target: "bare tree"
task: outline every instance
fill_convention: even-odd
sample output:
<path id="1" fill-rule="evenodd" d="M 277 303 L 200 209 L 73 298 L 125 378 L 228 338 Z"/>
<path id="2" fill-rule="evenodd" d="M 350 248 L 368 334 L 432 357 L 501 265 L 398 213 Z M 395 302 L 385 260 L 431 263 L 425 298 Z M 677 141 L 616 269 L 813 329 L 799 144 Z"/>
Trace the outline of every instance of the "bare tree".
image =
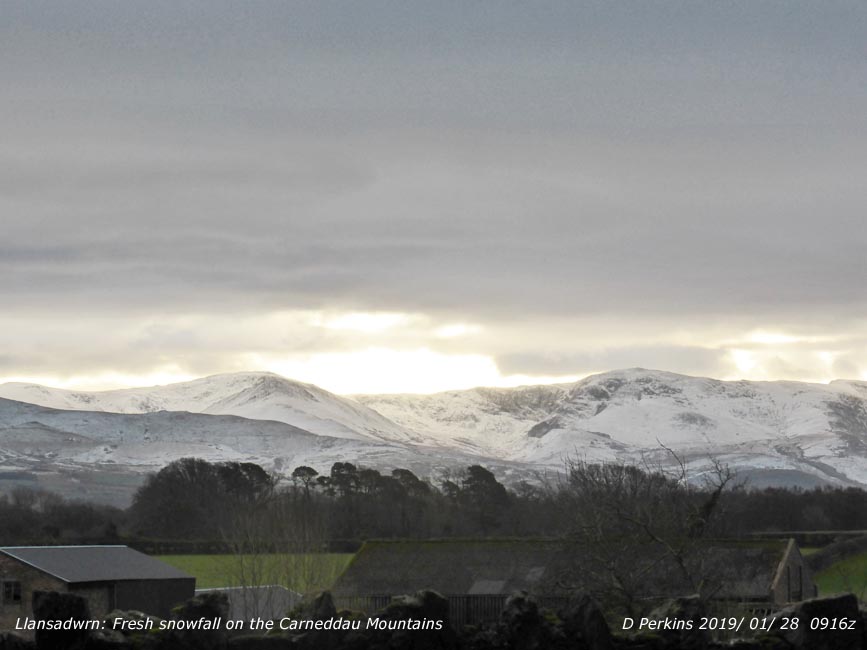
<path id="1" fill-rule="evenodd" d="M 689 481 L 686 464 L 675 453 L 665 450 L 675 459 L 668 470 L 620 464 L 593 464 L 582 461 L 568 461 L 566 481 L 561 492 L 562 504 L 573 524 L 568 543 L 577 550 L 572 582 L 590 589 L 609 604 L 630 614 L 635 614 L 641 599 L 678 589 L 709 596 L 721 585 L 712 575 L 712 566 L 700 551 L 716 530 L 722 495 L 735 476 L 727 467 L 714 461 L 711 470 L 699 484 Z"/>
<path id="2" fill-rule="evenodd" d="M 267 601 L 275 592 L 256 588 L 275 584 L 301 593 L 324 589 L 330 576 L 328 568 L 321 558 L 327 539 L 327 523 L 311 496 L 312 477 L 305 473 L 303 485 L 279 489 L 276 482 L 274 490 L 233 510 L 229 517 L 230 523 L 223 531 L 223 538 L 232 550 L 233 559 L 229 586 L 241 589 L 246 615 L 252 616 L 271 609 L 271 603 Z"/>

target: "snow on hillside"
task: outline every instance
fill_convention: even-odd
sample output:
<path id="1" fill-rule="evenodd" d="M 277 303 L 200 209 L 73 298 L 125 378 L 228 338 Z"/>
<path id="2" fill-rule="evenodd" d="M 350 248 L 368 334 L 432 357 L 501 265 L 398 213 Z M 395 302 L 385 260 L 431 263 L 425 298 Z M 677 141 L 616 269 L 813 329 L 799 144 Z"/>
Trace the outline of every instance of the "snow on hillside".
<path id="1" fill-rule="evenodd" d="M 452 391 L 430 395 L 357 395 L 353 398 L 403 426 L 421 434 L 428 443 L 460 448 L 472 453 L 484 453 L 506 458 L 523 454 L 529 430 L 548 419 L 566 395 L 567 388 L 559 386 L 533 386 L 511 389 L 478 388 L 460 391 Z"/>
<path id="2" fill-rule="evenodd" d="M 116 463 L 130 465 L 160 466 L 182 456 L 198 456 L 213 460 L 248 460 L 262 463 L 269 467 L 290 465 L 297 460 L 304 460 L 323 450 L 330 454 L 349 457 L 361 449 L 386 447 L 385 443 L 365 442 L 319 436 L 279 422 L 244 419 L 236 416 L 212 416 L 179 411 L 142 414 L 122 414 L 77 410 L 57 410 L 30 404 L 0 399 L 0 447 L 4 451 L 14 450 L 19 453 L 45 457 L 52 451 L 63 451 L 56 460 L 74 463 Z M 39 431 L 41 436 L 21 435 L 28 431 Z"/>
<path id="3" fill-rule="evenodd" d="M 436 476 L 452 468 L 483 462 L 503 476 L 523 477 L 531 469 L 528 465 L 474 457 L 461 453 L 400 443 L 320 436 L 277 421 L 177 411 L 127 414 L 78 410 L 60 410 L 0 398 L 0 488 L 11 477 L 68 494 L 126 505 L 135 486 L 140 483 L 145 473 L 157 470 L 178 458 L 193 456 L 212 461 L 254 462 L 285 478 L 298 465 L 308 465 L 327 475 L 333 463 L 344 461 L 389 472 L 397 467 L 409 469 L 422 477 Z"/>
<path id="4" fill-rule="evenodd" d="M 318 434 L 343 438 L 397 441 L 412 441 L 411 433 L 357 402 L 335 395 L 313 385 L 292 381 L 271 373 L 249 372 L 210 376 L 192 381 L 162 386 L 95 392 L 65 390 L 24 383 L 9 383 L 0 385 L 0 397 L 58 409 L 100 411 L 119 413 L 149 413 L 161 411 L 184 411 L 220 415 L 233 415 L 253 419 L 278 421 Z"/>
<path id="5" fill-rule="evenodd" d="M 356 396 L 357 400 L 404 426 L 421 432 L 439 444 L 476 450 L 505 458 L 551 465 L 562 464 L 566 457 L 593 460 L 663 458 L 662 445 L 691 460 L 714 456 L 752 472 L 760 470 L 802 473 L 826 481 L 867 483 L 867 382 L 837 381 L 829 385 L 792 382 L 729 382 L 640 369 L 629 369 L 595 375 L 570 385 L 458 391 L 429 395 L 378 395 Z"/>
<path id="6" fill-rule="evenodd" d="M 572 384 L 501 389 L 481 388 L 428 395 L 357 395 L 351 399 L 267 373 L 244 373 L 216 376 L 175 385 L 97 393 L 65 391 L 24 384 L 0 385 L 0 396 L 62 409 L 160 415 L 161 410 L 240 416 L 252 421 L 268 420 L 359 443 L 374 442 L 403 446 L 406 459 L 432 453 L 461 464 L 501 462 L 513 467 L 562 469 L 565 458 L 671 463 L 670 449 L 700 470 L 713 457 L 729 463 L 757 483 L 836 484 L 867 483 L 867 382 L 835 381 L 828 385 L 791 382 L 720 381 L 638 368 L 598 374 Z M 233 451 L 253 457 L 277 451 L 260 448 L 256 435 L 231 445 L 226 431 L 220 434 L 220 453 Z M 40 423 L 87 437 L 87 428 L 41 419 Z M 356 460 L 372 458 L 370 449 L 359 451 Z M 348 457 L 331 447 L 335 461 Z M 111 432 L 99 433 L 101 441 Z"/>

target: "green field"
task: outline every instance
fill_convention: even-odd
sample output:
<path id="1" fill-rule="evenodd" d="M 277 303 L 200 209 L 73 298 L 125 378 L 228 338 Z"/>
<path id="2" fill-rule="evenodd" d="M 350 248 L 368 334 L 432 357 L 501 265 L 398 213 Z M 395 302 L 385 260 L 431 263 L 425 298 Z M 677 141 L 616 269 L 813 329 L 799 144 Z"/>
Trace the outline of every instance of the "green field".
<path id="1" fill-rule="evenodd" d="M 305 593 L 329 588 L 346 567 L 354 554 L 267 554 L 259 556 L 213 555 L 170 555 L 156 556 L 161 560 L 196 577 L 196 588 L 207 588 L 248 585 L 280 584 L 294 590 Z"/>
<path id="2" fill-rule="evenodd" d="M 157 556 L 161 560 L 190 574 L 197 578 L 197 588 L 236 586 L 243 584 L 280 584 L 297 591 L 304 593 L 330 588 L 352 559 L 354 554 L 271 554 L 258 557 L 227 555 L 171 555 Z M 841 561 L 815 577 L 821 595 L 826 595 L 841 592 L 853 592 L 863 600 L 867 598 L 867 552 Z"/>
<path id="3" fill-rule="evenodd" d="M 817 575 L 815 579 L 821 595 L 825 595 L 842 592 L 853 592 L 863 601 L 867 596 L 867 552 L 865 552 L 845 559 Z"/>

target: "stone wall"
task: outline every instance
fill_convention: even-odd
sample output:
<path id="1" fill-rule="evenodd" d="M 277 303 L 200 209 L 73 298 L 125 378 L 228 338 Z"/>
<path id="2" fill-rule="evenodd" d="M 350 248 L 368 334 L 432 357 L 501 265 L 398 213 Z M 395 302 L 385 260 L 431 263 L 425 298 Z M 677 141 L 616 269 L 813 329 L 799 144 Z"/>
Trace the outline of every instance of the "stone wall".
<path id="1" fill-rule="evenodd" d="M 69 587 L 68 591 L 84 598 L 87 602 L 89 610 L 94 618 L 102 618 L 114 608 L 113 589 L 112 585 L 107 583 L 92 583 L 94 584 L 72 585 Z"/>
<path id="2" fill-rule="evenodd" d="M 18 617 L 32 616 L 32 596 L 34 591 L 46 591 L 67 592 L 67 587 L 66 583 L 12 558 L 0 553 L 0 582 L 7 580 L 17 581 L 21 583 L 21 604 L 13 605 L 0 603 L 0 631 L 14 629 Z"/>
<path id="3" fill-rule="evenodd" d="M 698 625 L 706 613 L 703 602 L 696 596 L 670 600 L 648 616 L 660 624 L 649 630 L 612 634 L 601 609 L 590 596 L 577 594 L 570 605 L 555 612 L 545 610 L 524 592 L 510 597 L 496 622 L 454 630 L 448 623 L 448 601 L 430 590 L 398 598 L 374 616 L 384 625 L 362 626 L 358 612 L 337 612 L 330 594 L 324 593 L 294 609 L 291 616 L 297 620 L 358 622 L 354 628 L 340 626 L 300 632 L 257 632 L 235 636 L 222 629 L 218 630 L 96 631 L 44 633 L 37 637 L 35 646 L 14 635 L 0 634 L 0 650 L 366 650 L 370 648 L 397 650 L 867 650 L 865 612 L 859 611 L 857 599 L 852 594 L 801 602 L 768 616 L 778 623 L 769 631 L 749 633 L 734 640 L 718 640 Z M 172 612 L 171 618 L 179 622 L 228 617 L 228 602 L 224 595 L 210 593 L 197 596 Z M 77 611 L 77 617 L 89 617 L 83 599 L 71 594 L 42 594 L 38 604 L 42 618 L 64 618 Z M 412 632 L 400 622 L 442 620 L 442 629 Z M 846 626 L 809 626 L 810 620 L 845 620 Z M 141 614 L 118 612 L 113 615 L 131 621 L 143 621 Z M 693 625 L 663 626 L 663 621 L 685 621 Z M 782 621 L 798 619 L 801 625 L 784 627 Z"/>

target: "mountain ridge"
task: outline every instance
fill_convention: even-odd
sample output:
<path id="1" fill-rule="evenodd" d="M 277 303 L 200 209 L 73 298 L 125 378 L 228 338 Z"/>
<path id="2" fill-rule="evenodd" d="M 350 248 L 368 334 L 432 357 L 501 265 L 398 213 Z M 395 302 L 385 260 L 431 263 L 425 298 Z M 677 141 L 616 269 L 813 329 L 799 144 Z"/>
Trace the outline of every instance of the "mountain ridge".
<path id="1" fill-rule="evenodd" d="M 223 461 L 254 462 L 285 479 L 298 465 L 310 465 L 326 475 L 334 462 L 350 462 L 385 471 L 403 467 L 425 477 L 434 477 L 453 468 L 481 462 L 496 468 L 500 475 L 526 475 L 535 470 L 528 465 L 397 442 L 343 438 L 316 434 L 278 421 L 180 411 L 156 411 L 137 413 L 56 409 L 0 397 L 0 492 L 20 486 L 50 489 L 66 495 L 106 502 L 125 507 L 147 473 L 157 471 L 177 458 L 194 456 L 213 462 Z"/>
<path id="2" fill-rule="evenodd" d="M 775 480 L 803 485 L 830 483 L 867 485 L 867 382 L 840 379 L 827 384 L 786 381 L 728 381 L 639 368 L 598 373 L 572 383 L 504 388 L 483 387 L 424 395 L 400 394 L 337 396 L 316 386 L 287 379 L 273 373 L 230 373 L 164 386 L 98 392 L 55 390 L 34 384 L 0 384 L 0 395 L 62 408 L 70 412 L 83 409 L 144 414 L 162 410 L 280 422 L 317 435 L 367 443 L 408 446 L 410 455 L 423 448 L 454 455 L 462 461 L 474 458 L 537 469 L 561 470 L 569 457 L 592 461 L 671 462 L 661 450 L 670 449 L 691 464 L 699 474 L 712 456 L 757 479 L 758 484 Z"/>
<path id="3" fill-rule="evenodd" d="M 17 382 L 0 385 L 0 396 L 47 407 L 71 410 L 85 409 L 118 413 L 148 413 L 162 410 L 221 415 L 237 415 L 254 419 L 282 421 L 320 434 L 344 438 L 395 441 L 410 441 L 411 435 L 396 425 L 352 400 L 331 393 L 312 384 L 295 381 L 270 372 L 239 372 L 213 375 L 189 381 L 170 384 L 99 391 L 85 391 L 51 388 L 37 384 Z"/>

